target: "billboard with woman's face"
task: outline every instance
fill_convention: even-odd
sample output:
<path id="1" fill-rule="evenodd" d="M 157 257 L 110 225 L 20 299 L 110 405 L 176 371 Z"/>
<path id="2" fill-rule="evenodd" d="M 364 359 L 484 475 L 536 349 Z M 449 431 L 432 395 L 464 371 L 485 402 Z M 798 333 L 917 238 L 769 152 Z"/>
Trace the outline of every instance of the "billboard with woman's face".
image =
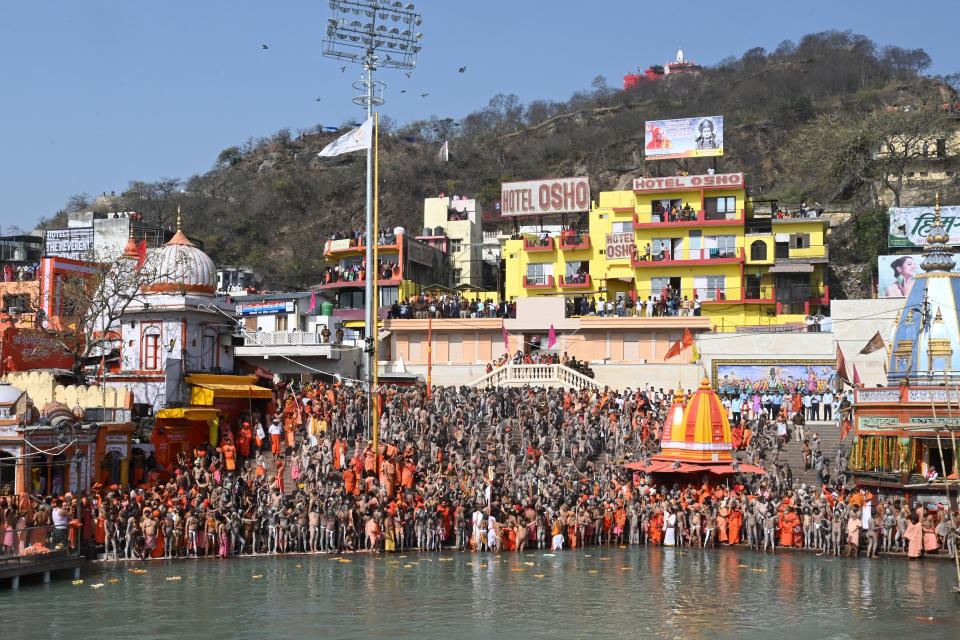
<path id="1" fill-rule="evenodd" d="M 912 289 L 916 276 L 924 272 L 921 267 L 923 254 L 904 254 L 902 255 L 884 255 L 878 256 L 878 298 L 892 298 L 907 297 Z M 954 268 L 954 272 L 960 272 L 960 265 Z"/>

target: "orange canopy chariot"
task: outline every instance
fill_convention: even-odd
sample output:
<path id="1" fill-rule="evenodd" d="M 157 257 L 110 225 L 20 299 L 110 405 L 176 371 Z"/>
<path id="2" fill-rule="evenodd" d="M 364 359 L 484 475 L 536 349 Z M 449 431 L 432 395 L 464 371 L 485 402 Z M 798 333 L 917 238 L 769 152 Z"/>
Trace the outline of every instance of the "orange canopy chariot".
<path id="1" fill-rule="evenodd" d="M 733 456 L 732 433 L 725 408 L 707 379 L 703 379 L 698 390 L 692 394 L 688 404 L 682 390 L 678 391 L 668 412 L 664 427 L 660 453 L 654 456 L 649 462 L 639 461 L 626 464 L 626 468 L 651 473 L 709 473 L 724 475 L 742 472 L 764 474 L 763 467 L 737 462 Z"/>

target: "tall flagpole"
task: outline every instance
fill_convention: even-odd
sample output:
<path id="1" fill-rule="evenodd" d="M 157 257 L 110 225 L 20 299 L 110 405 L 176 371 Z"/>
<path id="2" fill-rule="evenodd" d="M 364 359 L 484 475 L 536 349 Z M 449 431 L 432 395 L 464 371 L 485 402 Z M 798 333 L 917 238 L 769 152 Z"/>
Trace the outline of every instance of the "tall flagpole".
<path id="1" fill-rule="evenodd" d="M 379 345 L 379 255 L 378 238 L 373 238 L 373 259 L 374 271 L 368 271 L 368 284 L 372 283 L 373 293 L 369 307 L 372 311 L 372 324 L 368 324 L 373 337 L 371 379 L 372 383 L 368 395 L 371 406 L 370 414 L 372 421 L 371 430 L 372 436 L 375 466 L 375 473 L 379 476 L 380 465 L 379 444 L 379 405 L 377 397 L 373 394 L 378 394 Z M 374 116 L 374 142 L 373 146 L 374 160 L 373 203 L 373 225 L 375 233 L 379 228 L 379 126 L 377 112 Z"/>
<path id="2" fill-rule="evenodd" d="M 365 323 L 367 338 L 365 353 L 365 379 L 368 384 L 367 404 L 368 416 L 373 416 L 371 393 L 373 381 L 374 355 L 371 348 L 370 339 L 376 340 L 376 327 L 374 313 L 374 289 L 373 284 L 376 277 L 374 265 L 374 254 L 377 244 L 373 222 L 373 200 L 374 179 L 373 170 L 375 149 L 373 145 L 368 148 L 367 159 L 366 208 L 365 297 Z M 364 66 L 366 73 L 365 79 L 367 92 L 366 106 L 368 121 L 374 117 L 374 72 L 376 64 L 376 57 L 372 52 L 368 52 L 367 60 Z"/>

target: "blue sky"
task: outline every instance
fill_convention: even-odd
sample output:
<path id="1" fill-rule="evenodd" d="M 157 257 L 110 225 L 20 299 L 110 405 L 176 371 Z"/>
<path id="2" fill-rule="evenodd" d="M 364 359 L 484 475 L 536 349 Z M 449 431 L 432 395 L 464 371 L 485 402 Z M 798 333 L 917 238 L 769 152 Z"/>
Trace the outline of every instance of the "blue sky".
<path id="1" fill-rule="evenodd" d="M 0 149 L 0 225 L 31 228 L 40 216 L 51 215 L 74 193 L 120 190 L 131 180 L 189 176 L 207 170 L 223 148 L 288 127 L 294 130 L 320 124 L 335 125 L 361 115 L 350 100 L 358 69 L 341 73 L 338 63 L 321 57 L 321 40 L 329 10 L 325 0 L 169 0 L 151 3 L 134 0 L 5 0 L 0 9 Z M 933 74 L 960 72 L 953 32 L 960 18 L 960 2 L 919 0 L 906 5 L 886 0 L 725 1 L 642 2 L 638 0 L 510 0 L 420 0 L 425 37 L 417 71 L 410 80 L 398 72 L 386 71 L 388 101 L 382 112 L 400 122 L 433 115 L 459 117 L 481 107 L 496 93 L 515 93 L 525 102 L 539 98 L 562 100 L 603 74 L 616 87 L 631 69 L 671 59 L 678 45 L 695 61 L 709 65 L 758 45 L 772 50 L 780 41 L 827 29 L 850 29 L 883 44 L 925 48 L 934 60 Z"/>

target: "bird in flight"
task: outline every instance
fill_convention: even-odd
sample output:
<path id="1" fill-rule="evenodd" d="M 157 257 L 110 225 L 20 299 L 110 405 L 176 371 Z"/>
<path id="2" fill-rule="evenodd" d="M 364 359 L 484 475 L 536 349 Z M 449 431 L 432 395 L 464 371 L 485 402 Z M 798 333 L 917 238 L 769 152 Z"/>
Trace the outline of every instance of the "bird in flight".
<path id="1" fill-rule="evenodd" d="M 407 78 L 411 78 L 412 76 L 412 72 L 407 71 L 405 74 Z"/>
<path id="2" fill-rule="evenodd" d="M 459 67 L 458 71 L 460 74 L 464 74 L 466 72 L 467 68 L 467 66 L 463 66 Z"/>
<path id="3" fill-rule="evenodd" d="M 317 97 L 316 100 L 316 102 L 320 102 L 322 99 L 321 97 Z"/>
<path id="4" fill-rule="evenodd" d="M 347 67 L 345 66 L 341 66 L 340 69 L 342 73 L 345 73 Z"/>
<path id="5" fill-rule="evenodd" d="M 428 97 L 430 95 L 427 91 L 426 93 L 422 93 L 421 96 L 423 98 Z"/>
<path id="6" fill-rule="evenodd" d="M 266 50 L 269 49 L 269 48 L 267 44 L 261 44 L 261 46 L 262 50 Z"/>
<path id="7" fill-rule="evenodd" d="M 401 90 L 400 93 L 405 93 L 408 91 L 406 90 Z"/>

